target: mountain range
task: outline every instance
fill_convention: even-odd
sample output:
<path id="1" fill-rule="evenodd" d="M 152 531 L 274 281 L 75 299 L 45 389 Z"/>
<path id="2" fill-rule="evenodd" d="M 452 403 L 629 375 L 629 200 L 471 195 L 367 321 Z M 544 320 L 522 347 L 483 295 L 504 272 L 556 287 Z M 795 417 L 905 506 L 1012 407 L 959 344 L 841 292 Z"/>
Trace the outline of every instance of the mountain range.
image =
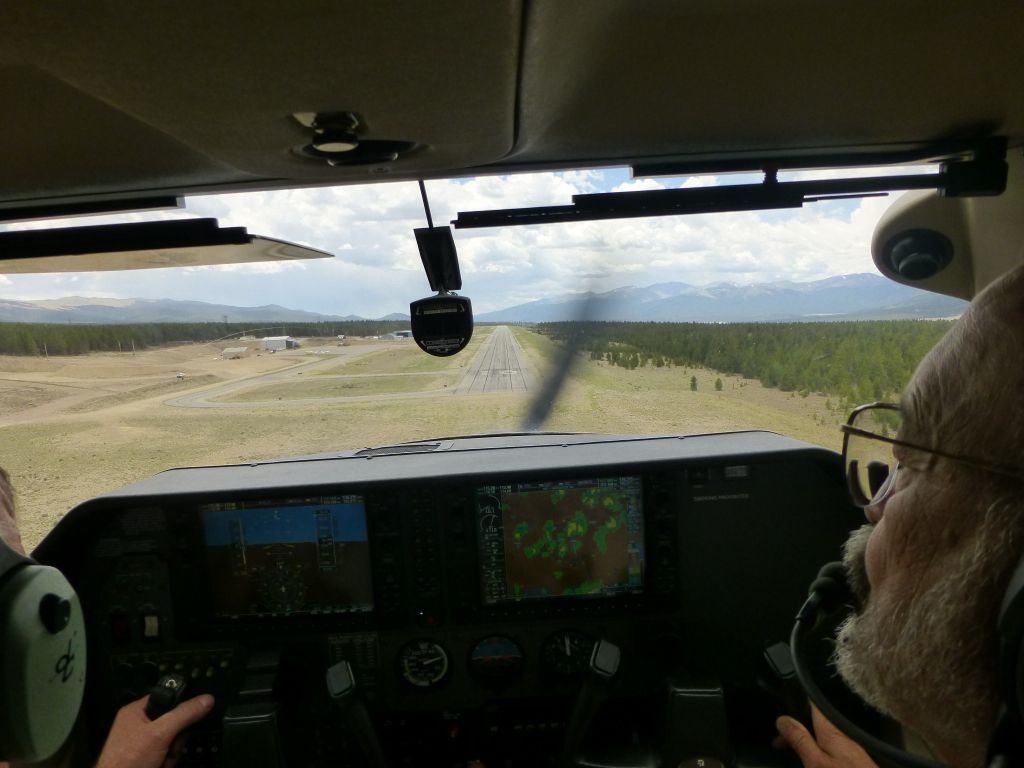
<path id="1" fill-rule="evenodd" d="M 701 286 L 675 282 L 640 287 L 624 287 L 601 293 L 577 293 L 548 298 L 476 315 L 478 322 L 547 322 L 580 319 L 585 311 L 590 319 L 626 321 L 705 322 L 763 322 L 957 317 L 966 307 L 966 302 L 897 284 L 877 274 L 853 274 L 804 283 L 786 281 L 745 285 L 724 282 Z M 165 299 L 132 299 L 68 297 L 59 299 L 28 301 L 0 300 L 0 322 L 103 324 L 168 322 L 288 322 L 344 321 L 366 319 L 355 315 L 328 315 L 274 305 L 247 307 Z M 408 320 L 408 314 L 392 313 L 378 320 Z"/>
<path id="2" fill-rule="evenodd" d="M 355 315 L 337 316 L 292 309 L 273 304 L 255 307 L 239 307 L 202 302 L 164 299 L 128 299 L 84 297 L 74 296 L 51 300 L 19 301 L 0 299 L 0 322 L 60 323 L 65 324 L 119 324 L 136 323 L 221 322 L 226 318 L 228 322 L 303 322 L 363 320 Z"/>
<path id="3" fill-rule="evenodd" d="M 675 282 L 639 287 L 624 287 L 601 293 L 570 294 L 531 302 L 477 315 L 479 322 L 554 322 L 581 318 L 585 314 L 595 320 L 684 322 L 762 322 L 891 319 L 955 317 L 963 312 L 967 302 L 902 285 L 876 274 L 860 273 L 801 283 L 788 281 L 742 285 L 731 283 L 696 285 Z"/>

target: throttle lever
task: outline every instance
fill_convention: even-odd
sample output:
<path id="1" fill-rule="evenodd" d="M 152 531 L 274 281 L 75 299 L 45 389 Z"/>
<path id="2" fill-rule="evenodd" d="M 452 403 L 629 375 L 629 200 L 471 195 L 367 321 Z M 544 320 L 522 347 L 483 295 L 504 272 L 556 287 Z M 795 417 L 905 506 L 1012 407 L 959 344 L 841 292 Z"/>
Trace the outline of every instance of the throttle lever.
<path id="1" fill-rule="evenodd" d="M 785 712 L 800 722 L 813 733 L 811 711 L 807 697 L 796 675 L 790 647 L 786 642 L 779 642 L 765 649 L 764 659 L 776 683 L 776 694 L 780 699 Z"/>
<path id="2" fill-rule="evenodd" d="M 365 704 L 358 695 L 356 680 L 350 662 L 342 660 L 329 667 L 326 674 L 326 682 L 329 695 L 339 708 L 344 722 L 369 768 L 384 768 L 385 762 L 382 748 Z"/>
<path id="3" fill-rule="evenodd" d="M 617 674 L 621 653 L 619 647 L 608 640 L 600 639 L 595 643 L 591 656 L 587 673 L 570 715 L 560 756 L 557 764 L 559 768 L 570 768 L 577 765 L 582 754 L 583 743 L 591 722 L 604 698 L 606 685 Z"/>
<path id="4" fill-rule="evenodd" d="M 172 674 L 162 676 L 150 691 L 148 701 L 145 708 L 145 714 L 152 721 L 172 710 L 179 704 L 184 695 L 186 684 L 185 679 L 179 675 Z"/>

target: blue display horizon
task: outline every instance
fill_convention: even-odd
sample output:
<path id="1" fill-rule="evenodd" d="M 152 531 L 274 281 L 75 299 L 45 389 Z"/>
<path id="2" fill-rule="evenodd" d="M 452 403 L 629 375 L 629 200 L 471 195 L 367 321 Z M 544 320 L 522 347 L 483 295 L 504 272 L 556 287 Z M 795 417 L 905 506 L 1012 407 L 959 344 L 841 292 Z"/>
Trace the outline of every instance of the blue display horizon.
<path id="1" fill-rule="evenodd" d="M 365 504 L 356 502 L 274 507 L 261 507 L 226 510 L 204 511 L 202 515 L 205 543 L 209 546 L 231 546 L 232 542 L 229 522 L 241 519 L 247 545 L 291 544 L 316 543 L 319 537 L 316 524 L 318 511 L 326 510 L 330 513 L 334 541 L 339 542 L 366 542 L 368 538 Z"/>

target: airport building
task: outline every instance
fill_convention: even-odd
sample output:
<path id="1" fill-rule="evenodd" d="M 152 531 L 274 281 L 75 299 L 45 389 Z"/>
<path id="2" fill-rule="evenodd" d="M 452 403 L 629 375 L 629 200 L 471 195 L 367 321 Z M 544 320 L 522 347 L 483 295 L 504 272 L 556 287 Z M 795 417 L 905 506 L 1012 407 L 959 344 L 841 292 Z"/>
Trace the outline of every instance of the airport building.
<path id="1" fill-rule="evenodd" d="M 300 346 L 298 341 L 289 336 L 277 336 L 275 337 L 266 337 L 262 340 L 263 344 L 263 349 L 269 351 L 278 351 L 297 348 Z"/>

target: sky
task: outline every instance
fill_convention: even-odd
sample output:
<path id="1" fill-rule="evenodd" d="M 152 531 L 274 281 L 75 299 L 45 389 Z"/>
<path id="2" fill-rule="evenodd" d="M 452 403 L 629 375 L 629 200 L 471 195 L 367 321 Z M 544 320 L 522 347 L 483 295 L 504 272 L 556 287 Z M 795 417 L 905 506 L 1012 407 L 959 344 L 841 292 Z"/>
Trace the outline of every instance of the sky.
<path id="1" fill-rule="evenodd" d="M 463 279 L 461 294 L 472 298 L 475 314 L 574 292 L 671 282 L 698 284 L 729 282 L 744 284 L 790 280 L 803 282 L 844 274 L 876 271 L 869 252 L 873 227 L 895 196 L 814 203 L 795 210 L 709 214 L 453 231 Z M 117 272 L 0 276 L 0 300 L 30 300 L 76 296 L 185 299 L 237 306 L 279 305 L 323 314 L 374 317 L 408 310 L 409 301 L 431 295 L 411 230 L 427 225 L 417 183 L 393 182 L 381 184 L 188 197 L 183 210 L 0 225 L 0 230 L 56 226 L 72 226 L 195 216 L 216 217 L 221 226 L 245 226 L 250 233 L 291 241 L 335 254 L 333 259 Z M 427 181 L 426 186 L 435 226 L 446 224 L 463 211 L 571 203 L 572 194 L 702 186 L 760 181 L 760 176 L 742 175 L 633 180 L 627 168 Z M 880 169 L 780 174 L 781 180 L 878 174 Z M 920 172 L 924 169 L 890 168 L 883 173 Z"/>

